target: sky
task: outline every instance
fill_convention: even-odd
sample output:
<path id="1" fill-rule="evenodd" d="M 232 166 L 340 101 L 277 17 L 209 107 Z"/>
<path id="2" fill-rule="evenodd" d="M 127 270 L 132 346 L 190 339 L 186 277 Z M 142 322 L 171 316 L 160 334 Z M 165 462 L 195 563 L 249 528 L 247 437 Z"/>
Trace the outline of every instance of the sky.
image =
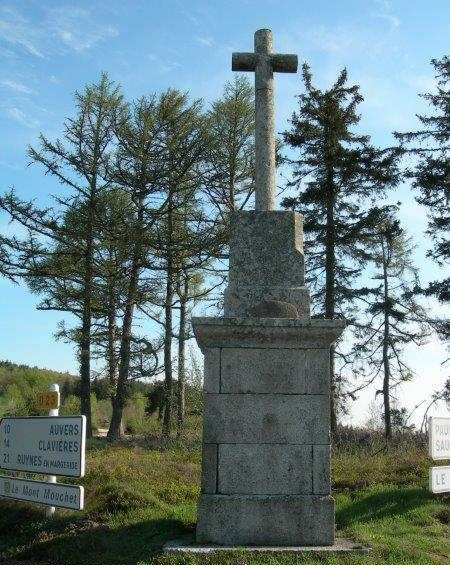
<path id="1" fill-rule="evenodd" d="M 270 28 L 274 35 L 274 51 L 281 53 L 295 53 L 310 64 L 315 84 L 323 90 L 332 84 L 343 67 L 347 67 L 350 83 L 359 84 L 365 101 L 358 107 L 361 115 L 360 131 L 371 135 L 374 145 L 385 146 L 393 143 L 392 130 L 406 131 L 418 128 L 416 113 L 427 113 L 427 105 L 417 94 L 434 90 L 435 82 L 430 60 L 448 54 L 450 4 L 444 0 L 345 0 L 172 0 L 83 1 L 73 2 L 34 0 L 11 2 L 5 0 L 0 8 L 0 191 L 14 186 L 19 195 L 44 205 L 61 189 L 36 166 L 30 166 L 26 154 L 26 146 L 36 144 L 40 132 L 53 139 L 61 135 L 64 119 L 74 112 L 73 94 L 87 83 L 96 81 L 102 71 L 107 71 L 113 80 L 120 83 L 128 99 L 174 87 L 204 100 L 205 107 L 220 96 L 225 82 L 234 78 L 231 69 L 231 52 L 253 50 L 253 33 L 259 28 Z M 77 363 L 71 346 L 54 340 L 53 335 L 62 316 L 58 313 L 36 311 L 37 298 L 21 287 L 0 279 L 0 359 L 77 373 Z M 443 384 L 449 371 L 440 365 L 446 356 L 445 346 L 433 338 L 425 347 L 408 346 L 406 358 L 416 374 L 414 381 L 403 386 L 399 393 L 400 404 L 411 409 Z M 427 283 L 443 273 L 425 257 L 428 242 L 424 235 L 427 214 L 414 200 L 409 185 L 403 185 L 389 198 L 402 202 L 401 221 L 417 245 L 415 258 Z M 295 95 L 301 91 L 300 75 L 276 74 L 276 127 L 278 133 L 288 128 L 288 119 L 296 107 Z M 347 422 L 364 422 L 374 395 L 373 387 L 361 394 L 347 418 Z M 10 233 L 14 228 L 0 214 L 0 229 Z M 428 305 L 437 313 L 442 314 L 442 307 L 430 300 Z M 422 407 L 412 417 L 416 423 L 420 421 Z M 440 405 L 436 414 L 446 410 Z"/>

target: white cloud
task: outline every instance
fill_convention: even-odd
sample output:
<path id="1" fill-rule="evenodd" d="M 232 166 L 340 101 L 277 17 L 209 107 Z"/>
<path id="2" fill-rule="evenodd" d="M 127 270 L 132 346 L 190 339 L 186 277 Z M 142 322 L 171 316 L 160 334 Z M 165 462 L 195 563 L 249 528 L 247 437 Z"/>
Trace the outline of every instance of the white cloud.
<path id="1" fill-rule="evenodd" d="M 197 36 L 196 39 L 197 42 L 208 47 L 212 47 L 215 45 L 215 41 L 209 36 L 201 37 L 203 36 Z"/>
<path id="2" fill-rule="evenodd" d="M 32 94 L 34 90 L 32 90 L 26 86 L 18 82 L 11 80 L 7 79 L 0 82 L 0 86 L 11 89 L 18 93 L 28 94 Z"/>
<path id="3" fill-rule="evenodd" d="M 39 46 L 39 34 L 33 26 L 18 12 L 14 8 L 8 7 L 2 7 L 0 13 L 0 39 L 11 45 L 20 47 L 32 55 L 43 58 L 44 56 Z"/>
<path id="4" fill-rule="evenodd" d="M 54 52 L 54 37 L 58 39 L 59 43 L 79 53 L 89 50 L 101 42 L 118 35 L 117 29 L 111 25 L 99 23 L 92 11 L 72 6 L 59 6 L 59 7 L 47 10 L 42 18 L 39 27 L 33 24 L 14 8 L 8 7 L 0 8 L 0 40 L 13 47 L 20 47 L 32 55 L 42 58 L 49 52 Z"/>
<path id="5" fill-rule="evenodd" d="M 319 26 L 302 34 L 301 40 L 305 45 L 310 46 L 314 50 L 322 51 L 338 59 L 348 61 L 357 57 L 364 53 L 373 60 L 383 54 L 395 50 L 395 45 L 390 37 L 360 27 L 348 26 L 327 27 L 323 26 Z"/>
<path id="6" fill-rule="evenodd" d="M 419 93 L 427 93 L 436 91 L 436 85 L 437 87 L 436 78 L 432 75 L 412 73 L 406 73 L 403 75 L 403 79 L 406 84 L 411 87 Z"/>
<path id="7" fill-rule="evenodd" d="M 396 29 L 400 26 L 400 19 L 392 13 L 392 2 L 385 0 L 375 0 L 375 4 L 379 7 L 379 11 L 372 14 L 373 17 L 383 19 L 389 23 L 392 31 Z"/>
<path id="8" fill-rule="evenodd" d="M 200 26 L 200 20 L 190 12 L 182 11 L 182 15 L 188 19 L 191 23 L 198 27 Z"/>
<path id="9" fill-rule="evenodd" d="M 170 60 L 166 60 L 158 56 L 154 53 L 149 53 L 146 57 L 154 64 L 152 68 L 161 74 L 165 74 L 170 72 L 180 67 L 180 63 Z"/>
<path id="10" fill-rule="evenodd" d="M 93 17 L 90 11 L 81 8 L 70 6 L 62 6 L 51 10 L 48 16 L 48 26 L 56 36 L 60 39 L 63 44 L 77 52 L 82 52 L 90 49 L 98 43 L 118 35 L 117 29 L 110 25 L 98 24 Z"/>
<path id="11" fill-rule="evenodd" d="M 6 108 L 6 113 L 9 118 L 28 128 L 34 128 L 40 125 L 38 121 L 28 116 L 21 110 L 16 107 Z"/>
<path id="12" fill-rule="evenodd" d="M 385 19 L 390 24 L 392 29 L 397 29 L 400 25 L 400 19 L 397 17 L 391 14 L 387 14 L 383 13 L 385 14 L 375 14 L 375 17 L 382 18 L 380 19 Z"/>

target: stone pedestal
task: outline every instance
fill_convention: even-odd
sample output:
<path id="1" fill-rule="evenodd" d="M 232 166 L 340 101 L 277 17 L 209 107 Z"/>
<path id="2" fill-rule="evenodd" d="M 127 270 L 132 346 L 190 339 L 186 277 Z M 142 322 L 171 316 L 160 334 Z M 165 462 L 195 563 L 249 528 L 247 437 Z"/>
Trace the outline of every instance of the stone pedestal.
<path id="1" fill-rule="evenodd" d="M 230 247 L 229 285 L 225 295 L 225 316 L 221 318 L 193 318 L 193 325 L 196 338 L 205 359 L 202 485 L 196 538 L 198 543 L 234 546 L 331 546 L 334 542 L 334 501 L 330 494 L 330 396 L 329 369 L 330 347 L 346 326 L 344 320 L 310 320 L 309 294 L 304 284 L 302 217 L 292 212 L 237 212 L 232 219 L 233 230 Z"/>
<path id="2" fill-rule="evenodd" d="M 196 337 L 205 357 L 202 491 L 198 512 L 197 542 L 224 545 L 332 545 L 334 541 L 334 502 L 330 494 L 329 377 L 329 348 L 345 327 L 345 321 L 235 318 L 195 318 L 194 323 Z"/>

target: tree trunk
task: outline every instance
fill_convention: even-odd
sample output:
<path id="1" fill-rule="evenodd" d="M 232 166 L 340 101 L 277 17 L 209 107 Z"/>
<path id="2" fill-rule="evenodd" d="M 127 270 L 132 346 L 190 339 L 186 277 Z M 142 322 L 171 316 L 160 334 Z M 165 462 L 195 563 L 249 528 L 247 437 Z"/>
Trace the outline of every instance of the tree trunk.
<path id="1" fill-rule="evenodd" d="M 112 404 L 113 409 L 112 416 L 108 433 L 108 438 L 112 440 L 120 438 L 121 423 L 124 409 L 127 397 L 126 391 L 130 361 L 130 355 L 131 333 L 134 308 L 134 293 L 131 288 L 135 284 L 134 282 L 138 276 L 134 275 L 130 284 L 127 302 L 125 309 L 122 330 L 119 367 L 117 385 L 116 390 Z"/>
<path id="2" fill-rule="evenodd" d="M 92 434 L 91 393 L 90 370 L 91 340 L 92 310 L 93 259 L 93 230 L 94 204 L 93 199 L 91 196 L 86 239 L 86 246 L 83 297 L 83 306 L 82 323 L 80 345 L 80 399 L 81 413 L 86 416 L 86 437 L 91 438 Z"/>
<path id="3" fill-rule="evenodd" d="M 331 172 L 327 181 L 328 187 L 328 197 L 326 213 L 325 257 L 325 269 L 326 273 L 325 290 L 325 318 L 329 319 L 333 319 L 335 315 L 335 236 L 334 213 L 334 188 Z M 335 349 L 332 345 L 330 348 L 330 419 L 331 433 L 334 438 L 337 430 L 336 395 L 335 368 Z"/>
<path id="4" fill-rule="evenodd" d="M 178 403 L 177 408 L 178 436 L 180 436 L 184 427 L 185 409 L 185 357 L 186 335 L 186 312 L 188 293 L 188 281 L 185 275 L 184 287 L 180 297 L 180 314 L 179 327 L 178 350 Z"/>
<path id="5" fill-rule="evenodd" d="M 108 319 L 108 348 L 107 352 L 108 362 L 108 375 L 111 393 L 111 403 L 114 407 L 114 398 L 118 380 L 116 347 L 117 335 L 116 308 L 116 304 L 114 292 L 114 285 L 110 285 L 109 294 Z M 120 424 L 118 436 L 123 437 L 123 428 Z"/>
<path id="6" fill-rule="evenodd" d="M 168 439 L 171 433 L 172 403 L 172 386 L 173 382 L 172 367 L 172 315 L 173 293 L 173 276 L 171 265 L 167 270 L 166 294 L 165 303 L 165 326 L 164 349 L 164 371 L 165 375 L 164 390 L 164 404 L 163 435 Z"/>
<path id="7" fill-rule="evenodd" d="M 164 388 L 165 406 L 163 422 L 163 435 L 166 439 L 170 438 L 171 431 L 172 405 L 172 385 L 173 381 L 172 370 L 172 334 L 173 330 L 172 325 L 173 287 L 174 286 L 171 242 L 173 225 L 172 208 L 172 203 L 170 199 L 168 208 L 167 225 L 168 240 L 167 243 L 167 261 L 166 284 L 165 309 L 165 325 L 164 348 L 164 371 L 165 375 Z"/>
<path id="8" fill-rule="evenodd" d="M 383 366 L 384 370 L 383 387 L 384 416 L 385 428 L 385 436 L 387 440 L 392 440 L 391 412 L 390 405 L 390 365 L 388 352 L 389 352 L 390 333 L 389 312 L 389 289 L 388 284 L 387 261 L 383 245 L 383 270 L 384 292 L 384 326 L 383 349 Z"/>
<path id="9" fill-rule="evenodd" d="M 132 326 L 137 289 L 139 280 L 142 246 L 142 242 L 138 232 L 135 236 L 137 239 L 134 248 L 133 256 L 130 274 L 130 278 L 123 318 L 119 356 L 119 366 L 117 384 L 115 395 L 112 404 L 113 410 L 110 425 L 108 432 L 108 439 L 113 440 L 118 439 L 121 434 L 122 417 L 127 398 L 127 384 L 129 373 L 131 350 Z M 144 216 L 143 201 L 143 197 L 139 197 L 137 225 L 142 226 Z"/>

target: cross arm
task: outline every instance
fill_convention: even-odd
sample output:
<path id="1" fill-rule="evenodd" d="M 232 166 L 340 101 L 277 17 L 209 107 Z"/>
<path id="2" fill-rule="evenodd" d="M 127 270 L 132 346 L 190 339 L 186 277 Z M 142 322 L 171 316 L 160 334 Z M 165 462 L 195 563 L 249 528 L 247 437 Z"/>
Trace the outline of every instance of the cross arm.
<path id="1" fill-rule="evenodd" d="M 295 73 L 297 72 L 298 62 L 298 57 L 294 54 L 269 54 L 272 69 L 274 72 Z M 232 53 L 232 71 L 255 71 L 258 60 L 258 53 Z"/>
<path id="2" fill-rule="evenodd" d="M 255 71 L 257 63 L 257 55 L 254 53 L 232 53 L 232 71 Z"/>
<path id="3" fill-rule="evenodd" d="M 297 72 L 298 64 L 298 59 L 297 55 L 293 54 L 270 54 L 271 65 L 274 72 L 295 73 Z"/>

